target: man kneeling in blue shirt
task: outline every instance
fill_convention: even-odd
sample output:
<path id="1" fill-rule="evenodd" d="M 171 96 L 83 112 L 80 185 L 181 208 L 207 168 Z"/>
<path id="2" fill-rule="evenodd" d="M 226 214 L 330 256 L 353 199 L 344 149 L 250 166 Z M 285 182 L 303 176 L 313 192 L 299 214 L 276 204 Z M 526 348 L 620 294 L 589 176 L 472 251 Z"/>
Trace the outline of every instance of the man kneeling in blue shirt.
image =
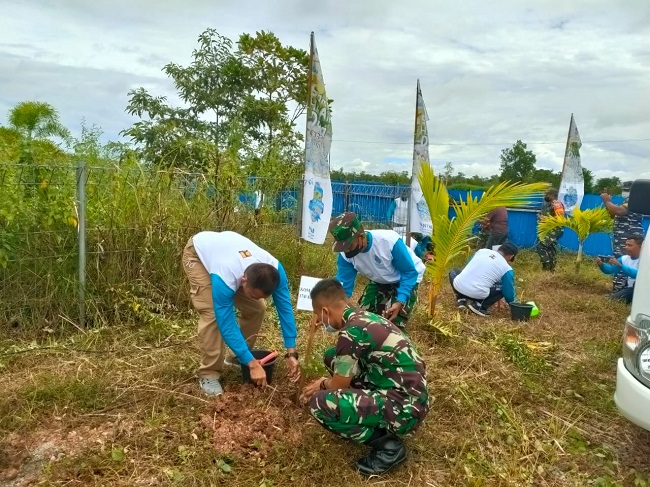
<path id="1" fill-rule="evenodd" d="M 489 307 L 503 298 L 509 304 L 515 301 L 515 295 L 514 272 L 509 263 L 513 261 L 518 251 L 518 247 L 510 242 L 506 242 L 496 251 L 489 249 L 480 249 L 473 256 L 462 271 L 453 268 L 449 275 L 450 282 L 456 295 L 458 308 L 467 309 L 480 316 L 489 316 Z"/>
<path id="2" fill-rule="evenodd" d="M 261 327 L 266 307 L 265 298 L 272 296 L 278 315 L 287 353 L 290 378 L 295 382 L 299 377 L 298 355 L 295 350 L 296 328 L 286 273 L 277 259 L 245 237 L 234 232 L 215 232 L 205 231 L 197 234 L 188 241 L 183 253 L 183 267 L 189 280 L 192 303 L 199 314 L 198 335 L 202 356 L 198 374 L 201 388 L 207 395 L 220 395 L 223 391 L 219 379 L 223 370 L 226 344 L 233 351 L 239 362 L 249 367 L 252 381 L 261 386 L 266 385 L 266 373 L 262 366 L 253 356 L 250 350 Z M 234 307 L 240 311 L 240 328 L 235 317 Z"/>
<path id="3" fill-rule="evenodd" d="M 636 280 L 641 248 L 644 238 L 639 235 L 632 235 L 627 238 L 625 244 L 625 255 L 620 256 L 618 259 L 611 257 L 605 262 L 600 258 L 595 259 L 596 264 L 604 274 L 619 274 L 626 277 L 625 287 L 615 291 L 610 295 L 612 299 L 622 300 L 629 304 L 632 302 L 635 280 Z"/>

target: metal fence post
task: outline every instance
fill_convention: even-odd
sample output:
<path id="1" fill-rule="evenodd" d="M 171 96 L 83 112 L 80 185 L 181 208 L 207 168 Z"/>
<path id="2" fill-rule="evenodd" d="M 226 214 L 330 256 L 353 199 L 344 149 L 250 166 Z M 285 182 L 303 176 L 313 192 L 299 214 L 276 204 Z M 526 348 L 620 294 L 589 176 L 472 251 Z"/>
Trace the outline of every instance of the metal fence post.
<path id="1" fill-rule="evenodd" d="M 344 189 L 344 206 L 345 210 L 343 211 L 348 212 L 349 210 L 350 197 L 349 188 L 349 183 L 346 179 Z"/>
<path id="2" fill-rule="evenodd" d="M 86 189 L 87 175 L 85 161 L 79 161 L 76 169 L 77 181 L 77 187 L 76 192 L 78 207 L 78 247 L 79 251 L 78 260 L 78 269 L 79 287 L 78 291 L 79 309 L 79 325 L 84 328 L 86 315 L 85 302 L 86 274 Z"/>

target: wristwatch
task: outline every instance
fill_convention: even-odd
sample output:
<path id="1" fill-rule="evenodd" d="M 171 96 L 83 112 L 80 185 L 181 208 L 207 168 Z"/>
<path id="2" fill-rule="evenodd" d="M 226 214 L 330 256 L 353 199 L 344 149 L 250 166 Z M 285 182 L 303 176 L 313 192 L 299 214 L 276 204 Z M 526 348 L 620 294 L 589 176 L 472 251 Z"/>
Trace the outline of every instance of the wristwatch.
<path id="1" fill-rule="evenodd" d="M 299 355 L 297 351 L 296 353 L 295 351 L 293 352 L 287 352 L 284 357 L 285 358 L 293 357 L 294 358 L 297 360 L 299 359 Z"/>

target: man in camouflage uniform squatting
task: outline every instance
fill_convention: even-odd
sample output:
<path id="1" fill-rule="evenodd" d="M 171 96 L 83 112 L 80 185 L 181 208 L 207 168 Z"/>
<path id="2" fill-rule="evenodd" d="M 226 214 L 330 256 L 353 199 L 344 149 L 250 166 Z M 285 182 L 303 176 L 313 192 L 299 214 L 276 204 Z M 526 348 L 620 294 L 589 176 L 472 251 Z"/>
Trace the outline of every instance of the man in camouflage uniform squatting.
<path id="1" fill-rule="evenodd" d="M 557 242 L 564 232 L 564 228 L 559 228 L 549 233 L 545 238 L 538 241 L 535 247 L 536 251 L 539 255 L 543 270 L 554 271 L 557 263 Z M 558 200 L 558 190 L 551 188 L 546 191 L 544 198 L 545 203 L 542 207 L 541 213 L 538 216 L 538 220 L 542 219 L 547 216 L 563 216 L 565 213 L 564 205 Z"/>
<path id="2" fill-rule="evenodd" d="M 628 199 L 626 198 L 621 205 L 617 205 L 611 201 L 612 196 L 605 192 L 600 195 L 607 210 L 614 219 L 614 225 L 612 233 L 612 248 L 616 259 L 626 255 L 626 242 L 631 235 L 644 235 L 642 220 L 644 219 L 642 214 L 628 211 Z M 613 292 L 615 293 L 621 290 L 627 286 L 627 276 L 622 273 L 616 273 L 613 277 Z"/>
<path id="3" fill-rule="evenodd" d="M 407 451 L 399 436 L 415 431 L 428 413 L 428 395 L 424 364 L 408 337 L 394 324 L 375 314 L 351 306 L 342 285 L 335 279 L 320 280 L 310 293 L 314 312 L 327 331 L 339 333 L 336 346 L 325 352 L 324 361 L 332 377 L 318 379 L 303 389 L 301 398 L 304 403 L 308 401 L 311 414 L 324 427 L 336 435 L 372 447 L 371 452 L 356 462 L 357 470 L 366 475 L 380 475 L 405 460 Z"/>
<path id="4" fill-rule="evenodd" d="M 336 217 L 330 222 L 329 229 L 335 240 L 333 250 L 340 252 L 337 262 L 338 271 L 336 278 L 343 286 L 348 297 L 352 295 L 357 274 L 363 274 L 369 280 L 358 305 L 365 310 L 381 315 L 403 329 L 417 299 L 417 288 L 422 279 L 425 267 L 422 261 L 404 242 L 398 233 L 391 230 L 365 230 L 354 212 L 346 212 Z"/>

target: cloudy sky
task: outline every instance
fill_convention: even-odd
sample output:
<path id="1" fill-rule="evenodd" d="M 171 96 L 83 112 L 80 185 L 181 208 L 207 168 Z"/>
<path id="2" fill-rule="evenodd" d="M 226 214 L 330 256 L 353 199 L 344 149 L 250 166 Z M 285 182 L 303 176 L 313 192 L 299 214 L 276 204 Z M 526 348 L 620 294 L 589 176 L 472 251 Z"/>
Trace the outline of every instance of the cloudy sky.
<path id="1" fill-rule="evenodd" d="M 500 151 L 520 139 L 536 152 L 539 168 L 561 169 L 570 115 L 574 113 L 583 140 L 582 161 L 597 177 L 650 178 L 650 0 L 490 0 L 441 1 L 437 0 L 322 0 L 316 3 L 303 0 L 183 0 L 28 0 L 0 0 L 0 123 L 5 123 L 8 109 L 22 100 L 42 100 L 57 107 L 66 126 L 78 133 L 82 119 L 102 127 L 107 139 L 119 140 L 119 131 L 136 121 L 124 112 L 128 90 L 143 86 L 155 94 L 173 97 L 174 89 L 160 70 L 167 62 L 188 63 L 198 35 L 209 26 L 234 39 L 241 33 L 271 29 L 284 43 L 307 49 L 310 30 L 315 33 L 329 97 L 334 99 L 332 166 L 377 173 L 387 170 L 410 170 L 416 81 L 419 77 L 430 118 L 431 160 L 438 169 L 451 161 L 456 171 L 487 176 L 498 172 Z"/>

